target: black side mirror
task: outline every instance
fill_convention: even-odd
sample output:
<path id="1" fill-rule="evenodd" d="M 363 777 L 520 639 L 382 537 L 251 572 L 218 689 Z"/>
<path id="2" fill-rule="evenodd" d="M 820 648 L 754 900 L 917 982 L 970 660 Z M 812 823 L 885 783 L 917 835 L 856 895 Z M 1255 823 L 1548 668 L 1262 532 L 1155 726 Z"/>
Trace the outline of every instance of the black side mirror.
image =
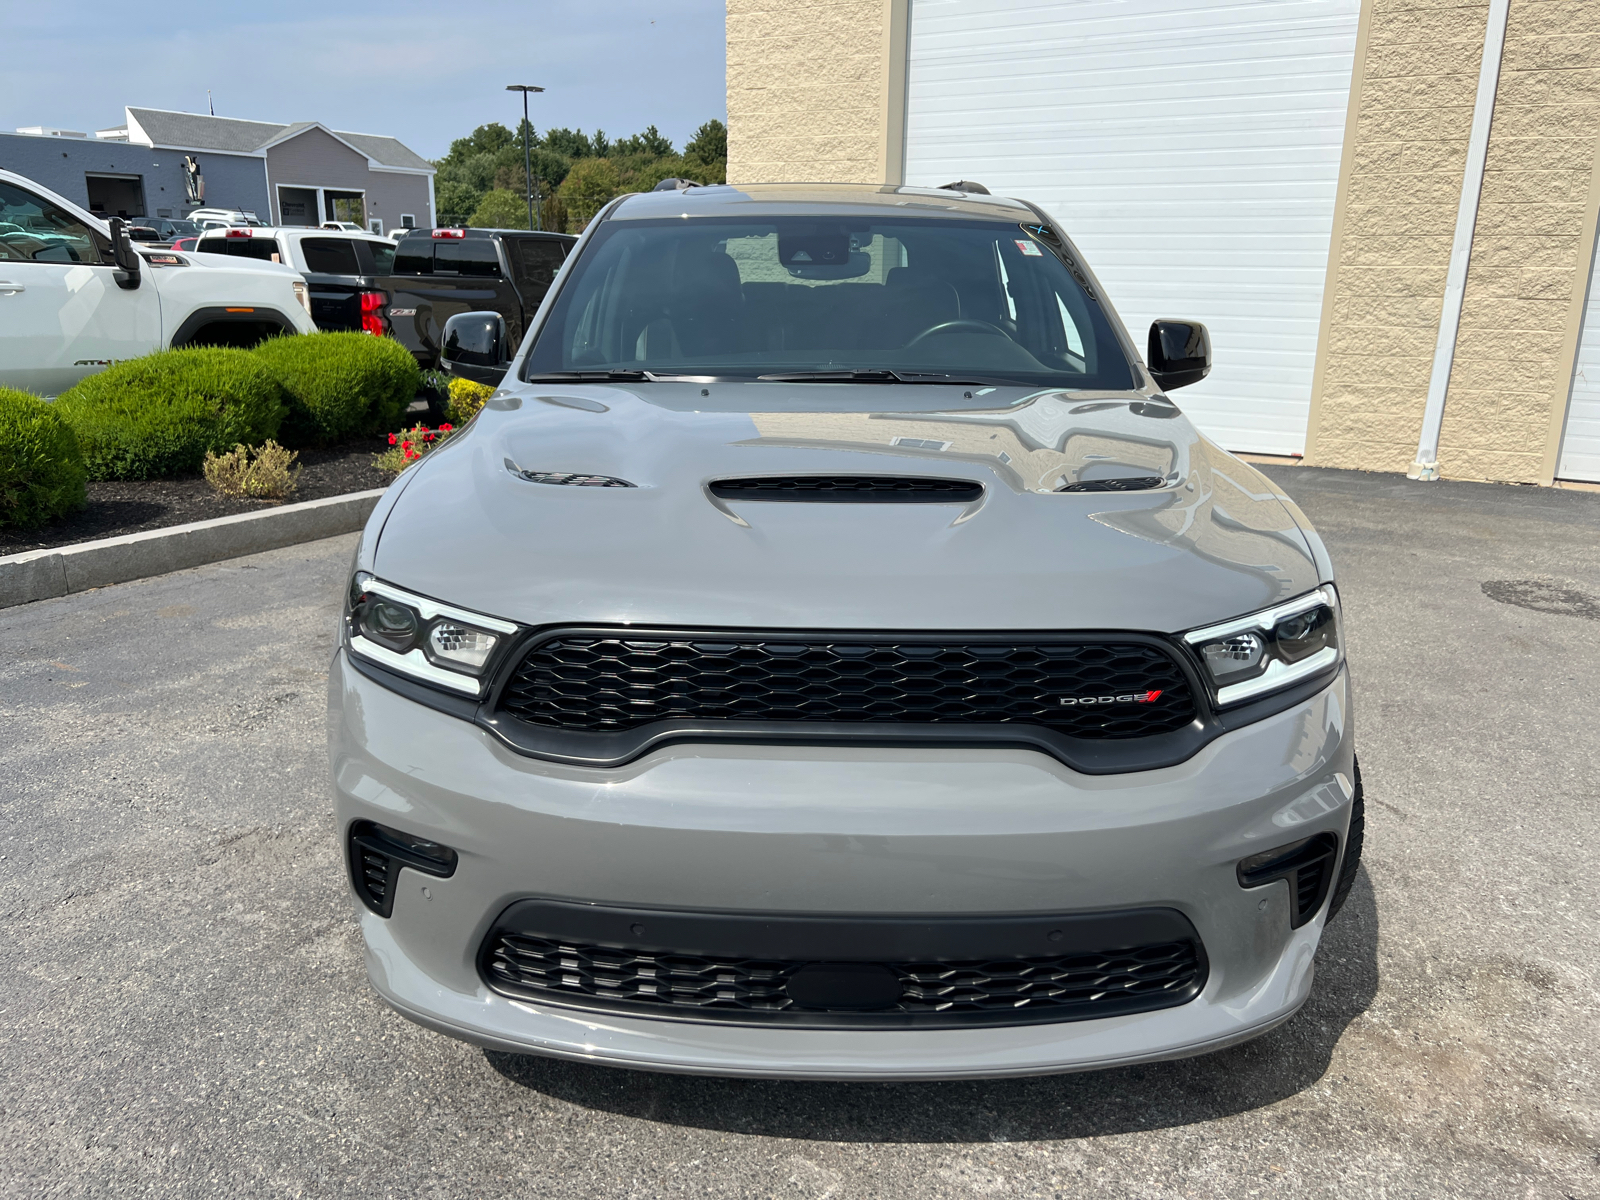
<path id="1" fill-rule="evenodd" d="M 1211 346 L 1208 331 L 1203 324 L 1191 321 L 1163 319 L 1152 322 L 1148 342 L 1148 369 L 1156 384 L 1165 392 L 1198 382 L 1208 375 L 1212 364 Z"/>
<path id="2" fill-rule="evenodd" d="M 441 365 L 446 372 L 491 386 L 499 384 L 507 368 L 505 323 L 501 314 L 491 311 L 479 311 L 457 314 L 448 318 L 444 326 Z"/>
<path id="3" fill-rule="evenodd" d="M 110 222 L 111 248 L 115 268 L 114 277 L 119 287 L 128 290 L 138 289 L 141 282 L 141 260 L 132 247 L 125 223 L 121 217 L 111 217 Z"/>

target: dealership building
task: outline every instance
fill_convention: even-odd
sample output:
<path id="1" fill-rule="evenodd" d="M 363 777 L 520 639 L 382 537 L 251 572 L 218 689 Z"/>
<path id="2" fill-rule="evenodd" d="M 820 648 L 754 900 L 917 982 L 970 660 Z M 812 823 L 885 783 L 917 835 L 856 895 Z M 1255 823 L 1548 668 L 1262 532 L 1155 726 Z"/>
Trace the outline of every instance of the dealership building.
<path id="1" fill-rule="evenodd" d="M 1211 377 L 1176 397 L 1202 430 L 1228 449 L 1322 465 L 1467 479 L 1543 484 L 1600 481 L 1600 291 L 1595 279 L 1600 166 L 1600 4 L 1548 0 L 1079 0 L 728 0 L 727 39 L 730 182 L 818 180 L 930 187 L 964 179 L 1041 204 L 1084 251 L 1137 340 L 1155 317 L 1194 317 L 1211 327 L 1216 362 Z"/>
<path id="2" fill-rule="evenodd" d="M 270 224 L 315 226 L 326 220 L 350 220 L 380 232 L 404 225 L 433 225 L 433 167 L 394 137 L 334 130 L 317 122 L 273 123 L 133 107 L 125 109 L 125 124 L 90 134 L 37 126 L 0 136 L 0 167 L 23 175 L 96 212 L 127 217 L 180 217 L 200 206 L 252 210 Z"/>

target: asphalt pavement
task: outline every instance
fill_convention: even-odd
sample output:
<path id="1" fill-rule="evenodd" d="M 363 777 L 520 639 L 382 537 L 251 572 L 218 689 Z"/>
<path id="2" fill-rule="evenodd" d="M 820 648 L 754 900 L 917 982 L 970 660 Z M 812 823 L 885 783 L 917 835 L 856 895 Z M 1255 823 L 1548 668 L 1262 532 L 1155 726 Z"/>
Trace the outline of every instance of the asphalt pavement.
<path id="1" fill-rule="evenodd" d="M 369 993 L 329 813 L 324 748 L 325 674 L 353 535 L 0 611 L 0 1196 L 36 1197 L 1215 1197 L 1600 1197 L 1600 818 L 1600 494 L 1272 467 L 1324 533 L 1341 571 L 1368 806 L 1366 862 L 1349 904 L 1324 937 L 1313 998 L 1294 1020 L 1258 1041 L 1207 1057 L 1130 1069 L 1016 1081 L 900 1084 L 783 1083 L 661 1076 L 484 1052 L 406 1023 Z"/>

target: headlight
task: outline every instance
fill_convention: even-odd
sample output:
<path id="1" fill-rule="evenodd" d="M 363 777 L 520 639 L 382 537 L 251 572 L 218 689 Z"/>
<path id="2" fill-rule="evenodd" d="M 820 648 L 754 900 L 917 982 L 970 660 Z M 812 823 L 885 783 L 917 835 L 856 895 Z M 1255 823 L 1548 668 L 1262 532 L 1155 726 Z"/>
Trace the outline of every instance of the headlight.
<path id="1" fill-rule="evenodd" d="M 1218 704 L 1225 706 L 1286 687 L 1329 670 L 1341 660 L 1338 597 L 1333 585 L 1324 585 L 1313 592 L 1265 611 L 1184 634 L 1184 641 L 1196 649 L 1214 685 Z"/>
<path id="2" fill-rule="evenodd" d="M 518 627 L 512 623 L 445 605 L 389 585 L 364 572 L 357 572 L 351 579 L 345 623 L 346 643 L 351 653 L 405 675 L 475 696 L 480 693 L 483 677 L 495 651 Z"/>
<path id="3" fill-rule="evenodd" d="M 308 317 L 311 316 L 311 307 L 307 285 L 301 280 L 293 280 L 292 285 L 296 299 L 305 311 Z"/>

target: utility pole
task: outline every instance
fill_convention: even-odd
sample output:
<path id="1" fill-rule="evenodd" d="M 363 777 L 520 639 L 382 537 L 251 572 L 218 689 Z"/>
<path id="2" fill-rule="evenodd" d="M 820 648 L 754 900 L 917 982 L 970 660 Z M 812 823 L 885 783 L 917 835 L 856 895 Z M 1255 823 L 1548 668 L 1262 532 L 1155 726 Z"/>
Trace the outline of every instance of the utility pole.
<path id="1" fill-rule="evenodd" d="M 507 85 L 506 90 L 522 92 L 524 115 L 521 135 L 524 143 L 525 167 L 525 189 L 528 207 L 528 226 L 532 231 L 541 228 L 536 208 L 537 186 L 531 171 L 531 127 L 528 110 L 528 93 L 533 92 L 544 92 L 544 88 L 531 85 Z"/>

